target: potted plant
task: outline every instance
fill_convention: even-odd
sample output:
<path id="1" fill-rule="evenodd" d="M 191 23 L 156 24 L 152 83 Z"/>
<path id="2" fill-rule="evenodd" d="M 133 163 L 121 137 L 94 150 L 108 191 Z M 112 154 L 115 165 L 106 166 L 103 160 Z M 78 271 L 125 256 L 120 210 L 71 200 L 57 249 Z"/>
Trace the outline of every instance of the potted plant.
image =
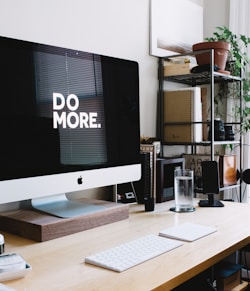
<path id="1" fill-rule="evenodd" d="M 248 68 L 247 68 L 250 63 L 250 61 L 247 55 L 247 48 L 250 43 L 250 38 L 246 36 L 241 34 L 239 35 L 234 34 L 228 27 L 224 26 L 220 27 L 216 27 L 217 31 L 214 32 L 212 37 L 204 38 L 208 42 L 206 43 L 222 42 L 227 43 L 230 45 L 230 49 L 227 61 L 228 69 L 231 69 L 231 74 L 235 76 L 241 76 L 242 73 L 246 73 Z"/>
<path id="2" fill-rule="evenodd" d="M 215 99 L 215 104 L 221 102 L 224 97 L 234 96 L 234 98 L 240 97 L 242 92 L 243 100 L 243 104 L 241 113 L 242 117 L 242 131 L 247 132 L 250 128 L 250 107 L 247 105 L 250 100 L 250 77 L 249 70 L 250 60 L 247 54 L 247 49 L 250 42 L 250 37 L 241 34 L 237 35 L 231 31 L 227 26 L 223 26 L 221 27 L 216 27 L 217 30 L 214 32 L 212 37 L 207 37 L 204 42 L 209 48 L 209 43 L 211 43 L 210 49 L 213 48 L 212 46 L 217 43 L 221 43 L 228 44 L 230 48 L 228 52 L 227 57 L 225 68 L 228 71 L 234 76 L 238 76 L 242 77 L 242 87 L 239 82 L 227 83 L 221 83 L 219 88 L 218 93 Z M 235 101 L 234 112 L 235 116 L 240 114 L 240 105 L 239 107 Z M 216 60 L 216 50 L 214 59 Z M 193 48 L 197 49 L 196 44 Z M 224 70 L 222 66 L 221 70 Z M 209 61 L 210 64 L 210 58 Z"/>
<path id="3" fill-rule="evenodd" d="M 215 41 L 209 41 L 198 43 L 193 45 L 193 51 L 198 51 L 214 49 L 214 65 L 217 66 L 218 70 L 223 71 L 225 70 L 226 65 L 230 49 L 230 43 L 227 42 L 222 40 L 223 41 L 217 41 L 213 40 Z M 210 52 L 205 52 L 207 53 L 200 53 L 195 55 L 198 65 L 206 65 L 210 63 Z"/>

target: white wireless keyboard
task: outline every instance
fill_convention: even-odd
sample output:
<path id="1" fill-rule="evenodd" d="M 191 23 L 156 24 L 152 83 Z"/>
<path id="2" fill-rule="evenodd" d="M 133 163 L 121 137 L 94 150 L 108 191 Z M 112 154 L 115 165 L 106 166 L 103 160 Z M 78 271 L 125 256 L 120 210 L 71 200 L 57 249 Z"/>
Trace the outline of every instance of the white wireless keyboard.
<path id="1" fill-rule="evenodd" d="M 172 250 L 182 245 L 184 243 L 170 239 L 162 237 L 155 235 L 150 235 L 143 237 L 118 246 L 96 254 L 89 256 L 85 258 L 85 262 L 101 267 L 105 268 L 119 272 L 125 271 L 127 269 L 137 265 L 164 253 Z"/>

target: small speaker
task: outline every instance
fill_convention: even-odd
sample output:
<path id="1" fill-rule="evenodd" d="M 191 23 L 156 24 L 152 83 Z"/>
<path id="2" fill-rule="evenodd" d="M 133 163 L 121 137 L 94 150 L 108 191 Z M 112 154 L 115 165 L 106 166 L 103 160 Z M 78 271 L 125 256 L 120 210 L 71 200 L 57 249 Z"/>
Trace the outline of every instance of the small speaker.
<path id="1" fill-rule="evenodd" d="M 218 163 L 215 161 L 203 161 L 202 164 L 202 183 L 203 193 L 206 194 L 218 194 L 219 192 L 219 178 Z"/>
<path id="2" fill-rule="evenodd" d="M 204 207 L 223 207 L 224 205 L 220 201 L 214 200 L 214 195 L 219 194 L 219 184 L 220 186 L 219 176 L 218 163 L 215 161 L 203 161 L 201 165 L 202 165 L 202 183 L 203 193 L 208 195 L 208 200 L 202 200 L 199 202 L 199 206 Z"/>
<path id="3" fill-rule="evenodd" d="M 148 152 L 144 152 L 146 153 L 140 153 L 141 171 L 141 178 L 139 181 L 133 182 L 134 187 L 137 198 L 138 203 L 140 204 L 144 204 L 145 201 L 144 200 L 145 197 L 152 197 L 151 188 L 151 178 L 150 180 L 151 174 L 150 157 L 150 153 Z"/>
<path id="4" fill-rule="evenodd" d="M 246 184 L 250 184 L 250 169 L 246 169 L 243 173 L 242 175 L 242 179 Z"/>

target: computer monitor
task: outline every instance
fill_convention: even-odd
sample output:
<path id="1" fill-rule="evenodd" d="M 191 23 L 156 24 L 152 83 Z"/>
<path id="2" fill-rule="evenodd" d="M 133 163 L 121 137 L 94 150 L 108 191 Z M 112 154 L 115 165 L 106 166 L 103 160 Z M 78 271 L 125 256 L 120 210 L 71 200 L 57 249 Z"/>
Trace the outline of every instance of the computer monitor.
<path id="1" fill-rule="evenodd" d="M 140 179 L 141 172 L 140 157 L 139 89 L 139 83 L 138 62 L 126 60 L 69 49 L 3 37 L 0 37 L 1 78 L 0 82 L 1 86 L 0 127 L 1 136 L 0 149 L 0 204 L 18 201 L 30 201 L 32 206 L 61 217 L 76 216 L 96 209 L 70 201 L 66 198 L 65 193 L 123 183 Z"/>

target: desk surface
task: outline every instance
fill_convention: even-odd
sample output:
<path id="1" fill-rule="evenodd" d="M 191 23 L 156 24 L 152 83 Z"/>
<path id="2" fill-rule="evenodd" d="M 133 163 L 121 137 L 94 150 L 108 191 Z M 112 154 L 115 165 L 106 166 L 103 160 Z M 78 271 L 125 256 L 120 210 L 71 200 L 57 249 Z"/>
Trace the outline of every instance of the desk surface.
<path id="1" fill-rule="evenodd" d="M 6 253 L 13 252 L 20 254 L 34 269 L 24 278 L 3 283 L 19 291 L 56 290 L 102 290 L 138 290 L 170 290 L 184 282 L 244 246 L 250 242 L 250 205 L 229 202 L 225 202 L 225 208 L 196 208 L 196 212 L 188 213 L 175 213 L 168 210 L 173 202 L 157 204 L 154 212 L 144 212 L 144 205 L 131 205 L 129 219 L 85 231 L 50 241 L 39 243 L 5 233 L 5 247 Z M 148 234 L 157 234 L 161 230 L 187 221 L 218 227 L 217 232 L 191 243 L 185 242 L 183 246 L 169 252 L 130 269 L 122 273 L 118 273 L 83 263 L 87 255 L 92 254 Z"/>

